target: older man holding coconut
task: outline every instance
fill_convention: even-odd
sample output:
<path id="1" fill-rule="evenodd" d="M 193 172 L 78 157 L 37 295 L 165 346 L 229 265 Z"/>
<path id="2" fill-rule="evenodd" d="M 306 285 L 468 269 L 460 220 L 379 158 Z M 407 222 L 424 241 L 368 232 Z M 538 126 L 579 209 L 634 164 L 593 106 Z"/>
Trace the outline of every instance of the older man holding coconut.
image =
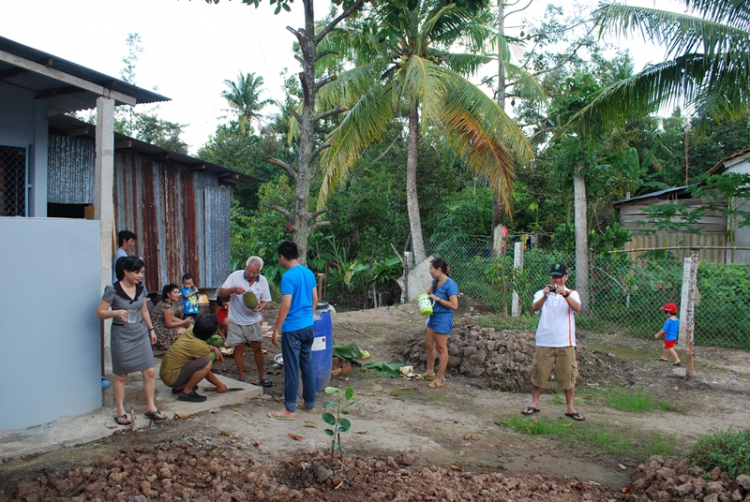
<path id="1" fill-rule="evenodd" d="M 251 256 L 247 261 L 244 270 L 233 271 L 216 294 L 220 297 L 231 296 L 228 317 L 229 321 L 226 344 L 234 347 L 234 357 L 238 372 L 238 380 L 244 382 L 245 378 L 244 367 L 244 352 L 245 342 L 249 343 L 253 350 L 259 377 L 259 385 L 266 387 L 272 387 L 273 383 L 265 378 L 264 361 L 262 346 L 261 313 L 272 299 L 267 280 L 264 276 L 260 275 L 263 265 L 263 260 L 256 256 Z"/>

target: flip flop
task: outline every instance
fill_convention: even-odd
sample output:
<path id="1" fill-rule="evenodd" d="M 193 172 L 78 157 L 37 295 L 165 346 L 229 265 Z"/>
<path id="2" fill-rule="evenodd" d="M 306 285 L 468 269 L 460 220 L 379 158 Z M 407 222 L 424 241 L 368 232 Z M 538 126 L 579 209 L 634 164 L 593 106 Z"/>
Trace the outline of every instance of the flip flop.
<path id="1" fill-rule="evenodd" d="M 437 380 L 432 381 L 428 386 L 428 387 L 436 389 L 445 386 L 446 382 L 444 377 L 443 379 Z"/>
<path id="2" fill-rule="evenodd" d="M 658 361 L 663 362 L 668 362 L 668 359 L 660 358 L 658 358 Z"/>
<path id="3" fill-rule="evenodd" d="M 532 407 L 533 406 L 528 406 L 523 410 L 521 411 L 522 415 L 527 416 L 532 415 L 541 411 L 540 409 Z"/>
<path id="4" fill-rule="evenodd" d="M 426 373 L 418 375 L 417 375 L 416 379 L 422 381 L 431 381 L 435 380 L 436 376 L 434 371 L 432 372 Z"/>
<path id="5" fill-rule="evenodd" d="M 295 418 L 297 417 L 284 417 L 275 415 L 273 411 L 267 415 L 273 420 L 286 421 L 297 419 Z"/>
<path id="6" fill-rule="evenodd" d="M 118 415 L 114 416 L 114 419 L 117 424 L 121 426 L 126 426 L 131 424 L 131 420 L 129 419 L 127 414 L 121 414 L 123 415 Z"/>
<path id="7" fill-rule="evenodd" d="M 162 413 L 157 409 L 156 411 L 152 412 L 148 412 L 144 413 L 144 417 L 145 416 L 151 420 L 156 421 L 163 421 L 168 419 L 167 415 Z"/>
<path id="8" fill-rule="evenodd" d="M 259 385 L 262 387 L 267 388 L 273 387 L 275 385 L 268 379 L 264 379 L 259 381 Z"/>
<path id="9" fill-rule="evenodd" d="M 303 405 L 298 405 L 298 408 L 302 410 L 310 413 L 314 413 L 316 412 L 316 408 L 315 407 L 311 408 L 308 408 Z"/>
<path id="10" fill-rule="evenodd" d="M 681 362 L 676 362 L 672 365 L 677 367 L 680 366 L 681 366 Z"/>
<path id="11" fill-rule="evenodd" d="M 582 422 L 586 420 L 580 413 L 576 412 L 572 413 L 565 413 L 565 416 L 570 418 L 578 422 Z"/>

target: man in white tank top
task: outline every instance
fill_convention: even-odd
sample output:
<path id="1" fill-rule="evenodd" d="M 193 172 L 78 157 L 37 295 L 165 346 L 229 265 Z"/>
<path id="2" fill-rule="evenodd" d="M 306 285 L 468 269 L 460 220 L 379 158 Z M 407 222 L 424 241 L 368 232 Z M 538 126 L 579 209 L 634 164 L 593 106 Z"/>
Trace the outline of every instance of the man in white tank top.
<path id="1" fill-rule="evenodd" d="M 542 389 L 546 386 L 553 367 L 559 388 L 564 391 L 566 400 L 566 411 L 565 415 L 576 421 L 585 421 L 584 417 L 574 409 L 575 386 L 578 372 L 575 350 L 575 314 L 581 312 L 581 302 L 579 294 L 565 286 L 568 277 L 566 264 L 554 263 L 550 271 L 550 283 L 542 290 L 537 291 L 534 297 L 533 309 L 536 314 L 542 311 L 536 334 L 536 350 L 532 367 L 532 403 L 521 412 L 525 415 L 531 415 L 540 411 L 539 400 Z"/>

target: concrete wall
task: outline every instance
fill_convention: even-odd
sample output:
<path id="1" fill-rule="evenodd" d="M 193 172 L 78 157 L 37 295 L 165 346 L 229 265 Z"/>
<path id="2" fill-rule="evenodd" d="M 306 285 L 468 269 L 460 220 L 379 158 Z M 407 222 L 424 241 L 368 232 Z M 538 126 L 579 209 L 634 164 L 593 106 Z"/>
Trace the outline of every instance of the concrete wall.
<path id="1" fill-rule="evenodd" d="M 100 322 L 94 315 L 101 297 L 99 276 L 100 260 L 99 221 L 47 218 L 0 218 L 0 318 L 2 322 L 0 335 L 0 429 L 22 428 L 54 421 L 61 416 L 81 414 L 102 406 L 100 370 L 101 364 Z"/>
<path id="2" fill-rule="evenodd" d="M 735 240 L 734 245 L 741 247 L 750 247 L 750 226 L 740 226 L 736 222 L 734 226 L 735 234 Z M 750 174 L 750 158 L 746 158 L 735 164 L 727 168 L 726 172 L 742 174 Z M 729 251 L 733 254 L 733 262 L 750 263 L 750 251 L 746 250 Z M 750 202 L 746 199 L 739 199 L 736 204 L 738 210 L 745 211 L 750 211 Z"/>
<path id="3" fill-rule="evenodd" d="M 48 103 L 35 99 L 35 93 L 21 88 L 0 82 L 0 145 L 29 147 L 29 167 L 28 180 L 31 185 L 31 189 L 28 193 L 28 216 L 44 217 L 47 213 L 47 180 L 48 124 L 46 117 L 48 113 Z"/>

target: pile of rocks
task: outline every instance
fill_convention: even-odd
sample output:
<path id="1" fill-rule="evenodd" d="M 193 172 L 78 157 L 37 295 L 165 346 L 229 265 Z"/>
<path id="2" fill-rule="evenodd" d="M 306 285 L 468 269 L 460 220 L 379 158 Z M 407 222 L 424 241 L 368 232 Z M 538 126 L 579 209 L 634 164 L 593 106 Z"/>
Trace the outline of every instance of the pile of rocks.
<path id="1" fill-rule="evenodd" d="M 645 501 L 664 502 L 680 501 L 687 502 L 695 501 L 710 502 L 750 502 L 750 476 L 740 474 L 735 481 L 726 473 L 717 468 L 707 472 L 698 467 L 691 467 L 688 459 L 671 462 L 660 456 L 653 456 L 646 462 L 640 465 L 631 476 L 631 481 L 626 493 L 621 500 L 637 502 Z"/>
<path id="2" fill-rule="evenodd" d="M 379 502 L 430 500 L 457 501 L 475 500 L 528 502 L 542 500 L 553 502 L 614 499 L 620 491 L 601 486 L 587 486 L 574 480 L 536 475 L 508 475 L 500 473 L 471 473 L 458 466 L 442 467 L 415 464 L 415 459 L 406 451 L 400 455 L 371 457 L 347 456 L 331 465 L 328 452 L 313 452 L 288 460 L 259 462 L 255 456 L 246 457 L 217 448 L 209 451 L 182 441 L 124 448 L 99 459 L 89 466 L 76 466 L 58 477 L 51 473 L 0 491 L 0 502 L 13 501 L 39 502 L 47 500 L 64 501 L 127 501 L 132 502 L 165 501 L 272 502 L 307 501 L 346 502 L 356 500 Z"/>
<path id="3" fill-rule="evenodd" d="M 487 377 L 495 381 L 497 385 L 504 388 L 520 390 L 529 388 L 531 384 L 530 372 L 535 350 L 535 332 L 526 330 L 500 330 L 472 325 L 454 327 L 451 333 L 448 346 L 449 356 L 448 367 L 470 377 Z M 586 381 L 594 374 L 607 369 L 607 365 L 579 343 L 576 349 L 579 365 L 579 383 Z M 424 330 L 412 335 L 400 352 L 405 360 L 412 363 L 426 363 L 426 351 L 424 341 Z M 549 379 L 554 381 L 554 372 Z"/>

